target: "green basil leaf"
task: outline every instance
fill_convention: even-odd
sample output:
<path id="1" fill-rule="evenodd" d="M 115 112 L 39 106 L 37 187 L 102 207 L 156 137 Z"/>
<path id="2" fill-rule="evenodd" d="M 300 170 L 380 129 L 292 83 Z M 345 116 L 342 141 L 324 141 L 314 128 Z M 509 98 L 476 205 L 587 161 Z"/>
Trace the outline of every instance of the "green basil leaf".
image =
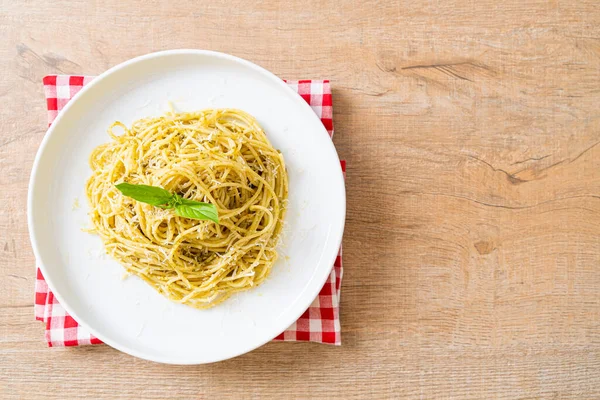
<path id="1" fill-rule="evenodd" d="M 216 208 L 213 204 L 198 202 L 191 200 L 186 199 L 182 199 L 182 203 L 175 206 L 175 214 L 182 217 L 203 220 L 210 220 L 218 224 L 219 222 L 218 216 L 218 212 Z"/>
<path id="2" fill-rule="evenodd" d="M 218 212 L 215 206 L 211 204 L 183 198 L 177 194 L 172 194 L 163 188 L 145 185 L 137 185 L 126 183 L 116 184 L 116 188 L 126 196 L 141 202 L 165 209 L 170 209 L 175 208 L 176 215 L 187 218 L 203 220 L 210 220 L 219 223 Z"/>
<path id="3" fill-rule="evenodd" d="M 132 198 L 138 201 L 155 206 L 163 206 L 169 203 L 173 196 L 170 192 L 162 188 L 153 186 L 143 185 L 137 185 L 126 183 L 122 183 L 114 186 L 124 195 Z"/>

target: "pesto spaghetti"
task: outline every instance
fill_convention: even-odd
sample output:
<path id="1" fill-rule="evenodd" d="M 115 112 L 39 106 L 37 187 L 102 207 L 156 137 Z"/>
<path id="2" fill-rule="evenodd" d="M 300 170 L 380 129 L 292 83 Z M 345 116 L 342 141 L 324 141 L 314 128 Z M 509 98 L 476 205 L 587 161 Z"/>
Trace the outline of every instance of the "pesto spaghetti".
<path id="1" fill-rule="evenodd" d="M 102 238 L 106 251 L 129 272 L 138 276 L 171 300 L 198 308 L 208 308 L 221 302 L 236 292 L 249 289 L 263 282 L 268 275 L 277 257 L 276 250 L 286 208 L 288 191 L 287 174 L 282 154 L 271 145 L 264 132 L 252 116 L 240 110 L 224 109 L 211 109 L 197 112 L 169 113 L 160 117 L 140 119 L 129 128 L 117 121 L 108 130 L 111 141 L 96 148 L 90 156 L 92 175 L 87 182 L 86 191 L 91 211 L 92 230 Z M 160 187 L 182 201 L 210 203 L 218 213 L 218 222 L 183 217 L 172 209 L 144 203 L 124 195 L 116 186 L 125 184 Z M 116 134 L 115 128 L 122 128 L 123 134 Z"/>

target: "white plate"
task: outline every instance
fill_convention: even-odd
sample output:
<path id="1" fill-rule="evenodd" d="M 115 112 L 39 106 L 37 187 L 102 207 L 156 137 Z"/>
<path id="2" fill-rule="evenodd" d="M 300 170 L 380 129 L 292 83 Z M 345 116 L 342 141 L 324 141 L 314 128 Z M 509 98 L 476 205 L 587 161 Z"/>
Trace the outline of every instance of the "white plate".
<path id="1" fill-rule="evenodd" d="M 273 74 L 247 61 L 222 53 L 194 50 L 174 50 L 146 55 L 116 66 L 92 81 L 62 111 L 44 138 L 35 160 L 30 182 L 28 204 L 28 223 L 35 256 L 50 287 L 66 310 L 79 322 L 105 343 L 131 355 L 159 362 L 182 364 L 208 363 L 226 359 L 245 353 L 271 340 L 295 321 L 317 296 L 331 269 L 342 238 L 345 214 L 345 193 L 342 172 L 336 151 L 321 122 L 304 100 Z M 113 121 L 119 120 L 128 125 L 138 118 L 167 112 L 169 100 L 180 111 L 219 107 L 239 108 L 255 116 L 275 147 L 283 152 L 288 169 L 290 185 L 286 232 L 279 259 L 266 282 L 254 289 L 241 293 L 212 309 L 200 310 L 170 302 L 136 276 L 121 280 L 124 269 L 104 253 L 100 237 L 82 232 L 82 228 L 89 226 L 84 185 L 91 172 L 87 157 L 97 145 L 109 141 L 106 130 Z"/>

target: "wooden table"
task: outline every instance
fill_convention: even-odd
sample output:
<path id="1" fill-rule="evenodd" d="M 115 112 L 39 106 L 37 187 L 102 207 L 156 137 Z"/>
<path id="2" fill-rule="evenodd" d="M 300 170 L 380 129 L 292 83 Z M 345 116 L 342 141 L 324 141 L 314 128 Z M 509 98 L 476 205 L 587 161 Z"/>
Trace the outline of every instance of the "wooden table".
<path id="1" fill-rule="evenodd" d="M 264 2 L 250 7 L 246 1 L 177 2 L 155 1 L 138 4 L 130 0 L 36 2 L 4 0 L 0 4 L 0 128 L 0 397 L 5 398 L 211 398 L 441 398 L 474 399 L 556 398 L 590 399 L 600 397 L 600 11 L 596 1 L 483 0 L 374 2 L 365 1 L 312 1 Z M 246 355 L 213 365 L 169 366 L 139 360 L 104 346 L 62 349 L 45 347 L 42 324 L 33 320 L 34 261 L 26 224 L 26 186 L 34 157 L 47 125 L 41 78 L 50 73 L 97 74 L 118 63 L 141 54 L 171 48 L 216 49 L 251 60 L 285 78 L 330 78 L 333 86 L 335 143 L 341 157 L 348 160 L 348 203 L 342 307 L 342 347 L 300 343 L 272 343 Z"/>

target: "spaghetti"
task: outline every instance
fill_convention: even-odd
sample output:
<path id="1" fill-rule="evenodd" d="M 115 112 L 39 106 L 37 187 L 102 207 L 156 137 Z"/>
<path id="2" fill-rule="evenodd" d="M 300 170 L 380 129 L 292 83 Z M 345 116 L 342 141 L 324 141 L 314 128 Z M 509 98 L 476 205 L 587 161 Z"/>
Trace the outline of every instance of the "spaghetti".
<path id="1" fill-rule="evenodd" d="M 169 299 L 198 308 L 208 308 L 221 302 L 236 292 L 246 290 L 262 283 L 269 274 L 277 257 L 276 250 L 286 208 L 288 191 L 287 174 L 282 154 L 271 145 L 264 132 L 252 116 L 240 110 L 224 109 L 210 109 L 198 112 L 170 113 L 160 117 L 140 119 L 129 128 L 117 121 L 107 131 L 113 141 L 97 147 L 90 156 L 92 175 L 87 182 L 86 191 L 91 211 L 92 230 L 102 238 L 106 251 L 129 272 L 140 277 Z M 138 202 L 121 194 L 114 186 L 123 182 L 161 187 L 184 198 L 214 204 L 219 213 L 219 223 L 176 216 L 173 211 Z M 124 132 L 118 136 L 114 128 L 121 128 Z"/>

